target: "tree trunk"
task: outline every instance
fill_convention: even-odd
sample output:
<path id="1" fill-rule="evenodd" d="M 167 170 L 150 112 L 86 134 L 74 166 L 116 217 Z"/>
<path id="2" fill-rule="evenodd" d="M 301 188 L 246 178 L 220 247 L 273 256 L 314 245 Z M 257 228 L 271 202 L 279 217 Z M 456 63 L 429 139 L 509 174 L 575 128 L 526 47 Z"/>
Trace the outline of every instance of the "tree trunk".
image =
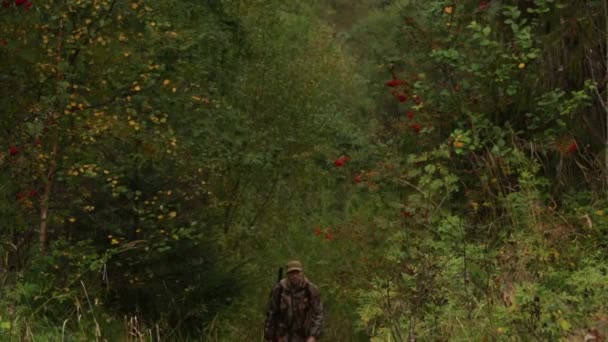
<path id="1" fill-rule="evenodd" d="M 41 252 L 45 253 L 49 244 L 48 231 L 49 202 L 55 173 L 57 165 L 56 159 L 58 144 L 56 141 L 53 146 L 48 172 L 46 176 L 46 181 L 41 198 L 40 213 L 39 239 Z"/>
<path id="2" fill-rule="evenodd" d="M 604 35 L 605 39 L 604 44 L 605 54 L 605 72 L 603 82 L 605 82 L 604 90 L 606 95 L 605 96 L 604 109 L 606 113 L 606 132 L 605 155 L 605 189 L 608 194 L 608 2 L 604 2 L 604 10 L 605 30 Z"/>
<path id="3" fill-rule="evenodd" d="M 52 148 L 48 170 L 45 179 L 44 189 L 41 197 L 40 212 L 39 239 L 41 253 L 45 253 L 49 245 L 48 228 L 49 205 L 53 182 L 57 166 L 57 162 L 58 140 L 55 140 Z M 63 79 L 63 74 L 61 71 L 61 66 L 63 49 L 64 27 L 64 20 L 61 18 L 59 25 L 58 39 L 57 43 L 56 72 L 57 87 L 56 90 L 56 96 L 59 96 L 60 92 L 60 84 Z M 54 120 L 52 113 L 49 119 Z"/>

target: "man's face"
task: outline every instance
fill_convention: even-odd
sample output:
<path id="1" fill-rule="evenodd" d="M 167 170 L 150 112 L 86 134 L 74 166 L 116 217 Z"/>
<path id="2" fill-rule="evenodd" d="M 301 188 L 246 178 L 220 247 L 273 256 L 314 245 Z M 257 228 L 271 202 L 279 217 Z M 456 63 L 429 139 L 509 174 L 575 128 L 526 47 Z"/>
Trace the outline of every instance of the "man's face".
<path id="1" fill-rule="evenodd" d="M 288 273 L 288 278 L 291 284 L 295 285 L 299 285 L 302 282 L 303 276 L 302 272 L 300 271 L 295 270 Z"/>

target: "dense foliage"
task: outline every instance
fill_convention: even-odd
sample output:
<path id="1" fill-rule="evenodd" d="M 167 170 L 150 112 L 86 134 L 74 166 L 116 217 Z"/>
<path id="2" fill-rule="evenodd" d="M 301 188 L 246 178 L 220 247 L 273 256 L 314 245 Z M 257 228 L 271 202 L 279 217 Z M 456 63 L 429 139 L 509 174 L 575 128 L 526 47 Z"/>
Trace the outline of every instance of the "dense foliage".
<path id="1" fill-rule="evenodd" d="M 265 305 L 279 265 L 291 258 L 302 259 L 308 276 L 320 287 L 327 315 L 326 340 L 578 340 L 607 334 L 608 154 L 608 5 L 601 0 L 427 1 L 312 1 L 299 4 L 280 1 L 6 0 L 0 8 L 0 131 L 0 336 L 5 340 L 203 340 L 218 341 L 261 340 Z"/>

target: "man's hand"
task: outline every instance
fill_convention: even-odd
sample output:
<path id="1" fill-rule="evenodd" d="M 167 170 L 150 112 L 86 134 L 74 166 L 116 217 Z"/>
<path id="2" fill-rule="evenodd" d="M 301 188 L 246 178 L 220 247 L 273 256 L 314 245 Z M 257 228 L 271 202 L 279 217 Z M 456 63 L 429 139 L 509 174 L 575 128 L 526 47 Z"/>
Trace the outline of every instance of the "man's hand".
<path id="1" fill-rule="evenodd" d="M 305 341 L 308 342 L 315 342 L 317 341 L 315 337 L 312 336 L 310 337 Z"/>

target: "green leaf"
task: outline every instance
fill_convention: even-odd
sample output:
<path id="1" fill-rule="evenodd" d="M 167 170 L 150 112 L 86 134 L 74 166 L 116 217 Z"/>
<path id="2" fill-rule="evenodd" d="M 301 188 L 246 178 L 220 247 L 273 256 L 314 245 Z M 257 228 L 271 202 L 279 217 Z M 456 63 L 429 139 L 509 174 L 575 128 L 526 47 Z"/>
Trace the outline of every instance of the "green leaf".
<path id="1" fill-rule="evenodd" d="M 428 164 L 430 165 L 425 166 L 425 172 L 430 174 L 435 172 L 436 168 L 433 164 Z"/>

